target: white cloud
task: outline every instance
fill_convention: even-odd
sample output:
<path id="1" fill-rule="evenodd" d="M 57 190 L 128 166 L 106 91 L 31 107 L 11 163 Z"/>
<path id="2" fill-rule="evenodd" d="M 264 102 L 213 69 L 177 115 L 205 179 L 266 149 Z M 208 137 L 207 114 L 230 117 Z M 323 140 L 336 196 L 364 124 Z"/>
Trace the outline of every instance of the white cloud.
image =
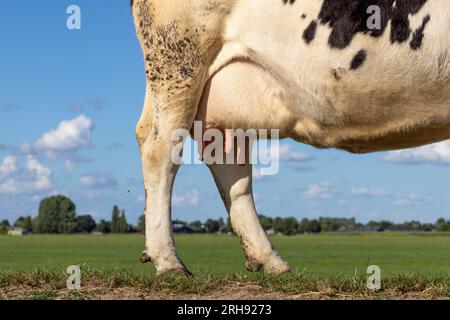
<path id="1" fill-rule="evenodd" d="M 333 197 L 337 192 L 337 188 L 327 181 L 322 181 L 321 183 L 315 184 L 310 185 L 307 190 L 303 192 L 303 196 L 306 198 L 311 199 L 329 199 Z"/>
<path id="2" fill-rule="evenodd" d="M 26 167 L 30 172 L 34 172 L 39 176 L 47 176 L 51 174 L 51 170 L 47 168 L 38 161 L 35 156 L 29 155 L 28 154 L 27 159 Z"/>
<path id="3" fill-rule="evenodd" d="M 80 177 L 80 179 L 81 184 L 82 184 L 86 186 L 90 186 L 95 184 L 96 182 L 96 178 L 93 176 L 84 176 Z"/>
<path id="4" fill-rule="evenodd" d="M 98 190 L 88 190 L 86 193 L 86 197 L 91 200 L 99 198 L 102 194 L 102 192 Z"/>
<path id="5" fill-rule="evenodd" d="M 103 188 L 116 187 L 117 185 L 117 181 L 113 176 L 109 174 L 100 173 L 96 173 L 94 174 L 84 175 L 80 177 L 80 183 L 85 186 L 87 187 L 96 189 L 97 188 Z"/>
<path id="6" fill-rule="evenodd" d="M 274 146 L 271 147 L 271 153 L 273 156 L 271 157 L 281 160 L 285 160 L 289 158 L 291 154 L 291 146 L 288 144 L 280 144 L 278 148 L 277 148 Z"/>
<path id="7" fill-rule="evenodd" d="M 0 183 L 0 194 L 13 194 L 18 192 L 18 188 L 17 181 L 12 178 L 9 178 L 1 182 Z"/>
<path id="8" fill-rule="evenodd" d="M 177 194 L 174 194 L 172 200 L 174 205 L 179 207 L 186 206 L 197 206 L 199 203 L 199 198 L 200 194 L 198 190 L 196 189 L 192 189 L 194 190 L 185 193 L 181 195 Z"/>
<path id="9" fill-rule="evenodd" d="M 256 180 L 262 180 L 264 177 L 261 172 L 261 169 L 255 166 L 254 165 L 252 169 L 253 173 L 253 179 Z"/>
<path id="10" fill-rule="evenodd" d="M 14 102 L 10 101 L 0 104 L 0 111 L 13 111 L 21 108 L 21 106 Z"/>
<path id="11" fill-rule="evenodd" d="M 272 159 L 278 159 L 284 161 L 299 161 L 304 162 L 312 160 L 312 156 L 309 153 L 303 152 L 292 151 L 292 146 L 289 144 L 280 144 L 278 149 L 272 145 L 271 149 Z"/>
<path id="12" fill-rule="evenodd" d="M 27 158 L 27 162 L 26 167 L 28 171 L 34 173 L 35 177 L 36 177 L 35 181 L 31 181 L 34 191 L 42 191 L 47 190 L 52 187 L 52 184 L 50 178 L 52 174 L 52 171 L 43 165 L 33 156 L 29 155 Z"/>
<path id="13" fill-rule="evenodd" d="M 363 187 L 361 188 L 352 188 L 350 191 L 351 195 L 357 196 L 376 197 L 383 197 L 388 195 L 387 191 L 381 188 L 369 188 Z"/>
<path id="14" fill-rule="evenodd" d="M 253 180 L 256 181 L 276 181 L 275 176 L 271 175 L 264 175 L 262 172 L 262 168 L 256 167 L 258 166 L 253 166 L 252 170 L 253 172 Z"/>
<path id="15" fill-rule="evenodd" d="M 395 205 L 400 206 L 408 206 L 415 205 L 421 203 L 425 203 L 431 205 L 436 203 L 438 199 L 434 199 L 434 197 L 429 195 L 423 195 L 415 193 L 411 193 L 405 196 L 396 196 L 394 202 Z"/>
<path id="16" fill-rule="evenodd" d="M 450 165 L 450 140 L 424 146 L 419 148 L 400 150 L 389 152 L 382 159 L 386 161 L 391 162 L 407 164 L 420 164 L 427 163 L 437 165 Z"/>
<path id="17" fill-rule="evenodd" d="M 280 196 L 278 195 L 273 195 L 271 201 L 274 203 L 280 203 L 282 200 Z"/>
<path id="18" fill-rule="evenodd" d="M 73 104 L 68 107 L 69 110 L 75 113 L 80 113 L 84 112 L 84 108 L 83 107 L 79 105 Z"/>
<path id="19" fill-rule="evenodd" d="M 72 172 L 75 170 L 75 163 L 72 161 L 68 159 L 67 158 L 64 162 L 64 166 L 67 171 Z"/>
<path id="20" fill-rule="evenodd" d="M 272 143 L 263 142 L 259 141 L 258 144 L 254 145 L 252 162 L 258 164 L 262 162 L 266 164 L 270 162 L 271 163 L 282 161 L 286 162 L 288 166 L 292 169 L 297 170 L 307 170 L 311 169 L 310 163 L 314 158 L 311 154 L 304 152 L 299 152 L 292 150 L 292 146 L 289 144 L 283 144 L 271 142 Z M 264 178 L 259 176 L 257 171 L 254 171 L 255 177 L 256 179 L 261 178 Z"/>
<path id="21" fill-rule="evenodd" d="M 8 175 L 15 172 L 17 169 L 17 164 L 16 166 L 17 160 L 18 159 L 14 156 L 6 156 L 3 160 L 3 161 L 0 165 L 0 176 L 3 175 Z"/>
<path id="22" fill-rule="evenodd" d="M 0 177 L 0 194 L 10 194 L 8 195 L 18 194 L 40 192 L 46 191 L 52 188 L 52 180 L 51 182 L 52 171 L 41 163 L 32 155 L 28 155 L 25 166 L 21 167 L 17 166 L 17 158 L 9 156 L 5 158 L 2 165 L 3 176 Z"/>
<path id="23" fill-rule="evenodd" d="M 87 100 L 87 102 L 88 104 L 95 109 L 99 110 L 103 108 L 107 103 L 103 99 L 97 98 L 91 98 Z"/>
<path id="24" fill-rule="evenodd" d="M 79 149 L 92 146 L 91 134 L 94 127 L 92 120 L 81 114 L 80 116 L 71 120 L 66 120 L 61 122 L 56 129 L 50 130 L 49 132 L 45 133 L 30 146 L 28 143 L 23 146 L 24 150 L 30 149 L 45 153 L 50 158 L 55 158 L 59 152 L 75 151 Z"/>
<path id="25" fill-rule="evenodd" d="M 303 161 L 308 160 L 312 157 L 309 154 L 300 152 L 295 152 L 291 150 L 291 145 L 272 142 L 266 141 L 259 141 L 254 144 L 253 155 L 263 155 L 273 161 L 278 160 L 298 160 Z"/>

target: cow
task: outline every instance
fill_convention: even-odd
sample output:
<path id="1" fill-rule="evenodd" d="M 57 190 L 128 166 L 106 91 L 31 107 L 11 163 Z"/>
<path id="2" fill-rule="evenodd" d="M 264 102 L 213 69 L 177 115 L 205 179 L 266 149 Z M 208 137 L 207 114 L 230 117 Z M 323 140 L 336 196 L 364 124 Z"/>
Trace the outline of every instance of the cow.
<path id="1" fill-rule="evenodd" d="M 140 262 L 153 262 L 158 273 L 190 274 L 177 254 L 172 233 L 171 214 L 172 189 L 179 165 L 171 160 L 171 153 L 177 142 L 172 139 L 172 131 L 180 129 L 191 130 L 195 121 L 200 121 L 210 128 L 224 129 L 277 129 L 282 137 L 320 148 L 335 148 L 358 154 L 415 147 L 450 138 L 450 6 L 444 0 L 133 0 L 132 7 L 135 29 L 143 51 L 147 84 L 143 111 L 136 127 L 137 140 L 140 148 L 146 197 L 145 216 L 146 245 Z M 246 268 L 250 271 L 264 271 L 270 274 L 281 274 L 291 269 L 276 251 L 259 223 L 252 192 L 252 165 L 247 161 L 239 164 L 208 164 L 246 257 Z"/>

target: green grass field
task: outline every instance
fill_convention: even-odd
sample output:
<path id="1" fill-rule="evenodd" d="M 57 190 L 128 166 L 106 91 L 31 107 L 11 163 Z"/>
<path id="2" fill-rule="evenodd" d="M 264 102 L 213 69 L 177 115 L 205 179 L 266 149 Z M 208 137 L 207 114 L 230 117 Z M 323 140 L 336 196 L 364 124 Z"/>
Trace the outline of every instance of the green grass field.
<path id="1" fill-rule="evenodd" d="M 278 250 L 291 266 L 294 272 L 284 280 L 269 280 L 271 284 L 283 291 L 289 291 L 295 281 L 302 282 L 302 287 L 295 287 L 295 292 L 317 288 L 317 283 L 313 286 L 310 280 L 324 279 L 345 282 L 341 289 L 358 278 L 358 289 L 365 283 L 367 265 L 377 265 L 381 268 L 383 279 L 393 279 L 396 288 L 404 282 L 408 282 L 409 289 L 419 285 L 418 290 L 425 288 L 430 284 L 441 286 L 439 295 L 449 296 L 450 276 L 450 233 L 444 233 L 365 233 L 345 234 L 334 234 L 304 235 L 292 237 L 275 236 L 271 239 Z M 82 269 L 94 276 L 124 278 L 124 282 L 141 281 L 155 278 L 153 266 L 140 264 L 138 260 L 144 245 L 144 235 L 108 235 L 104 236 L 78 235 L 48 236 L 44 234 L 20 237 L 0 236 L 0 284 L 11 285 L 16 282 L 14 275 L 38 274 L 45 279 L 56 275 L 60 282 L 68 265 L 81 265 Z M 175 240 L 181 257 L 192 272 L 204 282 L 207 276 L 208 281 L 233 277 L 243 278 L 258 283 L 266 283 L 264 276 L 248 274 L 244 268 L 244 258 L 236 237 L 225 235 L 178 235 Z M 186 280 L 192 285 L 195 280 Z"/>
<path id="2" fill-rule="evenodd" d="M 423 274 L 450 274 L 450 234 L 367 233 L 349 234 L 337 234 L 304 235 L 291 237 L 276 236 L 271 239 L 280 253 L 289 263 L 293 269 L 315 275 L 353 275 L 355 271 L 364 272 L 370 264 L 379 265 L 385 274 L 393 274 L 413 272 Z M 44 269 L 63 270 L 69 265 L 77 264 L 101 270 L 119 268 L 141 273 L 154 272 L 152 267 L 137 262 L 144 245 L 144 235 L 110 235 L 104 236 L 70 235 L 56 236 L 34 235 L 22 237 L 0 237 L 0 271 L 30 271 L 36 269 Z M 180 255 L 193 273 L 229 273 L 244 272 L 244 258 L 238 242 L 234 236 L 222 235 L 178 235 L 175 240 Z"/>

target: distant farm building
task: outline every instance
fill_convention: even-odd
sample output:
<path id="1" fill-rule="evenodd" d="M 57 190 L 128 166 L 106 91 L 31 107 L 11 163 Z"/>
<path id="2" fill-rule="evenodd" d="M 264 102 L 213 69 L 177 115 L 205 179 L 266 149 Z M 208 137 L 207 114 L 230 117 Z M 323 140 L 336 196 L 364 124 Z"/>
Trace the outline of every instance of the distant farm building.
<path id="1" fill-rule="evenodd" d="M 28 234 L 28 230 L 21 228 L 13 228 L 8 231 L 8 235 L 13 236 L 22 236 Z"/>
<path id="2" fill-rule="evenodd" d="M 173 226 L 173 232 L 176 233 L 193 233 L 193 230 L 189 227 L 184 224 L 178 223 L 174 223 Z"/>

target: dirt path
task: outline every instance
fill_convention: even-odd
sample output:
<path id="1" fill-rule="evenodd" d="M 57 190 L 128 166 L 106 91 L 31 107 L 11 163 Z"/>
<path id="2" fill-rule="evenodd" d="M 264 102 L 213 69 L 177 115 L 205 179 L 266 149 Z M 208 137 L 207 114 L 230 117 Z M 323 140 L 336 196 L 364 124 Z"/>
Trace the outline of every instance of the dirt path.
<path id="1" fill-rule="evenodd" d="M 120 287 L 116 288 L 98 287 L 84 287 L 82 290 L 70 291 L 66 289 L 54 290 L 49 290 L 23 286 L 21 287 L 0 288 L 0 299 L 27 300 L 122 300 L 197 300 L 201 299 L 212 300 L 294 300 L 325 299 L 325 300 L 368 299 L 437 299 L 431 293 L 426 290 L 422 292 L 407 293 L 385 292 L 374 295 L 370 294 L 354 293 L 355 294 L 333 292 L 333 290 L 326 290 L 319 292 L 308 292 L 295 294 L 291 293 L 272 291 L 264 289 L 255 285 L 239 284 L 237 283 L 229 285 L 218 290 L 210 291 L 206 294 L 198 293 L 173 293 L 166 291 L 161 291 L 145 290 L 133 287 Z M 440 299 L 449 299 L 442 296 Z"/>

